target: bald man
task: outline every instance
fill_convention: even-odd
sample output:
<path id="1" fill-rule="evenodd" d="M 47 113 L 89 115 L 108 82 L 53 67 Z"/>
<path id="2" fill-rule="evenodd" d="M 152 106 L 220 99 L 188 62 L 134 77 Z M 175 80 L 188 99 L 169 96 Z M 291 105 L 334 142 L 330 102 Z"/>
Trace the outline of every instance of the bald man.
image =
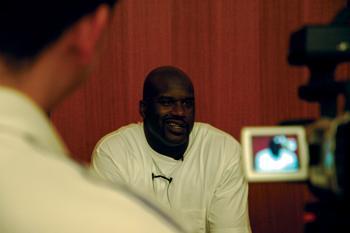
<path id="1" fill-rule="evenodd" d="M 103 137 L 96 146 L 92 158 L 92 167 L 101 176 L 116 183 L 123 182 L 148 195 L 152 196 L 163 205 L 177 212 L 183 222 L 189 225 L 192 232 L 201 233 L 246 233 L 251 232 L 249 223 L 247 198 L 248 192 L 248 187 L 243 175 L 241 165 L 241 148 L 237 141 L 230 135 L 208 124 L 195 122 L 195 98 L 193 85 L 188 75 L 177 67 L 163 66 L 152 70 L 147 76 L 144 83 L 143 98 L 140 102 L 139 110 L 143 119 L 143 123 L 127 125 Z"/>

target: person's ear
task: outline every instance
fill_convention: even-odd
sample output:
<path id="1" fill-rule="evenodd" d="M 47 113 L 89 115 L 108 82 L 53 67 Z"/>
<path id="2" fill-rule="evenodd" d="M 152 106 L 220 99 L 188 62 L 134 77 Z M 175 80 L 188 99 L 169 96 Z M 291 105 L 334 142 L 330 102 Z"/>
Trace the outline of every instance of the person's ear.
<path id="1" fill-rule="evenodd" d="M 139 100 L 139 112 L 143 119 L 145 118 L 146 114 L 145 114 L 147 106 L 145 102 L 141 100 L 140 102 Z"/>
<path id="2" fill-rule="evenodd" d="M 91 63 L 94 59 L 96 51 L 99 46 L 99 41 L 103 34 L 108 23 L 110 13 L 110 9 L 107 5 L 103 4 L 97 8 L 94 12 L 86 16 L 79 20 L 73 29 L 73 37 L 75 50 L 82 64 L 86 65 Z"/>

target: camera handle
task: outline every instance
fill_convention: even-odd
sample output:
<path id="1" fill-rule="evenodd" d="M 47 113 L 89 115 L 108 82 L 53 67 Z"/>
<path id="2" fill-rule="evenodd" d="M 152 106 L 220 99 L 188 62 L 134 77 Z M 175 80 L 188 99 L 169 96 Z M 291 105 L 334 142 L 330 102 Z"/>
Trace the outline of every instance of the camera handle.
<path id="1" fill-rule="evenodd" d="M 316 63 L 307 65 L 310 71 L 311 76 L 307 85 L 300 86 L 298 90 L 299 97 L 304 100 L 310 102 L 318 102 L 320 106 L 320 116 L 325 117 L 334 118 L 337 114 L 337 98 L 340 94 L 344 95 L 345 99 L 345 111 L 350 111 L 350 81 L 334 81 L 334 74 L 337 64 L 333 64 L 329 62 L 325 63 L 321 63 Z"/>

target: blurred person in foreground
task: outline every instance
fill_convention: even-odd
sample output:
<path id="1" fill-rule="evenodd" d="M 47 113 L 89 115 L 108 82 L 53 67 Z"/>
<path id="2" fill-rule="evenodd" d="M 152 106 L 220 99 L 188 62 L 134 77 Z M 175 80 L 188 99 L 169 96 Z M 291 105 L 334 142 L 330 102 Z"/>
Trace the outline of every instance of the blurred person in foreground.
<path id="1" fill-rule="evenodd" d="M 92 67 L 115 1 L 99 0 L 60 0 L 56 1 L 4 0 L 0 2 L 0 233 L 74 233 L 81 232 L 88 233 L 135 232 L 182 233 L 182 228 L 167 215 L 149 202 L 125 187 L 116 185 L 113 188 L 97 177 L 88 177 L 87 170 L 74 162 L 69 158 L 67 150 L 46 115 L 88 76 Z"/>
<path id="2" fill-rule="evenodd" d="M 164 66 L 153 69 L 147 76 L 144 83 L 143 98 L 140 102 L 139 111 L 143 119 L 143 123 L 130 124 L 110 133 L 101 139 L 95 148 L 92 158 L 92 168 L 101 176 L 116 183 L 123 182 L 154 198 L 164 206 L 175 211 L 184 223 L 188 224 L 193 232 L 200 233 L 208 232 L 215 233 L 246 233 L 251 232 L 249 223 L 247 198 L 248 194 L 248 186 L 243 174 L 241 164 L 241 148 L 238 142 L 230 135 L 208 124 L 195 122 L 195 99 L 194 88 L 188 75 L 177 67 L 169 66 Z"/>

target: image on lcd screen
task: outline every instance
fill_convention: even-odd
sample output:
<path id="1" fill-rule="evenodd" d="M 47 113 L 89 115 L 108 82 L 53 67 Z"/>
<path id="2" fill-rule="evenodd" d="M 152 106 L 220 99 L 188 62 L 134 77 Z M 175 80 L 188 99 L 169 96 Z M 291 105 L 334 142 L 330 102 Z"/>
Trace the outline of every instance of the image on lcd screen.
<path id="1" fill-rule="evenodd" d="M 296 135 L 268 135 L 264 136 L 253 136 L 252 140 L 253 158 L 253 166 L 255 171 L 261 173 L 268 173 L 283 172 L 287 173 L 294 172 L 298 171 L 300 167 L 299 150 L 298 140 Z"/>

